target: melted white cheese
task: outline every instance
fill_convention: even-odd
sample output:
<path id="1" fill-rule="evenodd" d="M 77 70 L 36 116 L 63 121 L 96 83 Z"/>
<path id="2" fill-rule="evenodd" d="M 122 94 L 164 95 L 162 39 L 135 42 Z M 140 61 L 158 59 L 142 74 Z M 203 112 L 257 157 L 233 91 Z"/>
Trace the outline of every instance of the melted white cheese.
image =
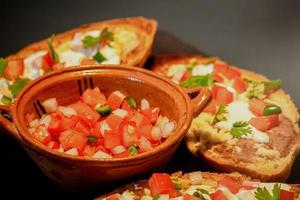
<path id="1" fill-rule="evenodd" d="M 77 52 L 70 50 L 68 50 L 63 52 L 59 55 L 60 61 L 61 62 L 65 64 L 65 67 L 71 66 L 80 65 L 82 59 L 86 57 L 83 53 L 79 52 Z"/>
<path id="2" fill-rule="evenodd" d="M 32 54 L 24 59 L 24 68 L 23 77 L 28 78 L 32 80 L 33 80 L 44 74 L 44 72 L 42 68 L 42 57 L 48 52 L 44 51 L 39 51 L 37 52 Z"/>
<path id="3" fill-rule="evenodd" d="M 227 116 L 227 120 L 216 123 L 216 126 L 220 128 L 224 128 L 225 129 L 230 130 L 233 125 L 236 121 L 244 121 L 248 122 L 254 116 L 250 110 L 249 109 L 249 105 L 247 102 L 241 101 L 235 101 L 229 104 L 228 103 L 227 110 L 228 112 L 226 116 Z"/>
<path id="4" fill-rule="evenodd" d="M 175 64 L 171 65 L 168 69 L 166 74 L 168 77 L 172 77 L 178 72 L 184 72 L 182 73 L 186 72 L 186 66 L 183 64 Z"/>
<path id="5" fill-rule="evenodd" d="M 12 97 L 10 90 L 8 88 L 8 81 L 6 79 L 2 78 L 0 80 L 0 100 L 3 96 L 4 95 L 8 97 Z"/>
<path id="6" fill-rule="evenodd" d="M 239 191 L 236 195 L 239 200 L 256 200 L 254 192 L 250 190 L 243 190 L 243 189 Z"/>
<path id="7" fill-rule="evenodd" d="M 102 55 L 107 59 L 100 64 L 120 64 L 120 57 L 116 49 L 114 48 L 112 48 L 107 45 L 105 45 L 100 51 Z"/>
<path id="8" fill-rule="evenodd" d="M 214 65 L 212 64 L 205 65 L 199 64 L 201 65 L 197 65 L 193 67 L 192 71 L 192 75 L 194 76 L 201 75 L 205 75 L 213 73 L 214 69 Z"/>

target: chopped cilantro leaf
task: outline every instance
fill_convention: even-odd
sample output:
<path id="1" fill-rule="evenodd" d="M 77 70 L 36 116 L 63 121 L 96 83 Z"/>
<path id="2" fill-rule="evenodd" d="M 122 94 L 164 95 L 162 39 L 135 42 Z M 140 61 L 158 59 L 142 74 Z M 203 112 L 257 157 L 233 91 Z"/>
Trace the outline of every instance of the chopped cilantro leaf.
<path id="1" fill-rule="evenodd" d="M 193 76 L 188 79 L 184 81 L 179 83 L 179 85 L 185 87 L 190 88 L 198 86 L 211 86 L 213 83 L 213 74 L 208 74 L 206 75 L 201 75 Z"/>
<path id="2" fill-rule="evenodd" d="M 243 121 L 238 121 L 234 123 L 233 126 L 230 131 L 231 135 L 235 138 L 240 138 L 244 135 L 247 135 L 252 133 L 252 131 L 251 127 L 249 127 L 247 122 Z"/>
<path id="3" fill-rule="evenodd" d="M 217 111 L 213 121 L 213 124 L 217 123 L 221 121 L 225 121 L 227 120 L 226 116 L 227 112 L 227 105 L 220 104 Z"/>
<path id="4" fill-rule="evenodd" d="M 263 188 L 258 187 L 260 188 L 257 188 L 257 189 L 255 193 L 255 198 L 258 200 L 280 200 L 280 186 L 281 188 L 280 184 L 276 183 L 273 188 L 272 193 L 272 195 L 265 187 Z"/>
<path id="5" fill-rule="evenodd" d="M 28 79 L 17 79 L 13 84 L 8 86 L 8 88 L 11 92 L 14 98 L 15 97 L 16 97 L 19 92 L 31 81 Z"/>
<path id="6" fill-rule="evenodd" d="M 95 60 L 100 64 L 107 59 L 98 51 L 93 57 L 94 61 Z"/>

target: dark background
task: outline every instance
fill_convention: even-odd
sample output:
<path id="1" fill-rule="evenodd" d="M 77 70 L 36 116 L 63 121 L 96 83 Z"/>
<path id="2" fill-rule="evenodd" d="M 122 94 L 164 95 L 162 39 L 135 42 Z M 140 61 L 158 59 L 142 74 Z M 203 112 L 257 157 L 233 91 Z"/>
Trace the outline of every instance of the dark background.
<path id="1" fill-rule="evenodd" d="M 243 1 L 245 0 L 209 1 L 174 1 L 170 0 L 160 1 L 149 0 L 121 1 L 73 1 L 48 1 L 44 0 L 34 1 L 14 1 L 0 0 L 0 56 L 4 57 L 15 52 L 26 45 L 41 39 L 47 38 L 53 33 L 59 33 L 82 24 L 106 19 L 136 16 L 143 16 L 156 19 L 159 23 L 159 28 L 154 47 L 153 55 L 161 53 L 203 53 L 217 56 L 232 64 L 261 73 L 272 79 L 280 78 L 283 82 L 283 87 L 292 97 L 296 105 L 300 108 L 300 83 L 299 79 L 300 71 L 300 1 L 294 0 L 287 1 L 261 0 Z M 119 184 L 108 184 L 100 187 L 97 191 L 75 194 L 66 192 L 58 188 L 47 179 L 15 140 L 4 134 L 0 134 L 0 152 L 1 156 L 0 169 L 0 199 L 13 199 L 17 198 L 32 199 L 89 199 L 117 186 Z M 190 156 L 183 144 L 166 170 L 171 171 L 182 170 L 186 171 L 197 170 L 212 170 L 201 161 Z M 288 182 L 293 183 L 300 183 L 300 159 L 298 157 Z"/>

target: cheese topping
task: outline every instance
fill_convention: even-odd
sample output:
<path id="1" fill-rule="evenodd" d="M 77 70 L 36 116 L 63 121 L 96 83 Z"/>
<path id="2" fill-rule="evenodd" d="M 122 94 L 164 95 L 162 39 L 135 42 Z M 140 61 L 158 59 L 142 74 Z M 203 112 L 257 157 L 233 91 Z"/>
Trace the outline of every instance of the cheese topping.
<path id="1" fill-rule="evenodd" d="M 213 73 L 214 69 L 214 64 L 202 65 L 204 64 L 200 64 L 195 66 L 194 66 L 192 70 L 192 76 L 203 75 L 205 75 Z"/>
<path id="2" fill-rule="evenodd" d="M 60 57 L 60 62 L 63 62 L 65 65 L 65 67 L 80 65 L 82 59 L 86 57 L 83 53 L 77 52 L 70 50 L 68 50 L 63 52 L 59 55 Z"/>
<path id="3" fill-rule="evenodd" d="M 118 54 L 116 49 L 112 48 L 107 45 L 105 45 L 100 51 L 102 55 L 107 59 L 100 64 L 120 64 L 120 56 Z"/>
<path id="4" fill-rule="evenodd" d="M 44 51 L 39 51 L 33 54 L 32 54 L 24 59 L 24 68 L 23 77 L 28 78 L 32 80 L 33 80 L 44 74 L 44 72 L 42 68 L 42 57 L 48 52 Z"/>

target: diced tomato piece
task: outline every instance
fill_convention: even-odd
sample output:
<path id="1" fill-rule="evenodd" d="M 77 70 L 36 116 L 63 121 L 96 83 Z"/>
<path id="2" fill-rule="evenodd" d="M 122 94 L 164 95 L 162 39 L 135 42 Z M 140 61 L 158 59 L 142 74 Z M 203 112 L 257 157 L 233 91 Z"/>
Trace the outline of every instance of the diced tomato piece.
<path id="1" fill-rule="evenodd" d="M 149 121 L 151 122 L 149 123 L 155 123 L 159 115 L 160 111 L 160 109 L 158 108 L 147 108 L 143 110 L 141 110 L 141 112 L 148 120 Z M 144 121 L 147 123 L 149 122 Z"/>
<path id="2" fill-rule="evenodd" d="M 237 69 L 230 67 L 229 66 L 227 73 L 224 75 L 229 79 L 233 79 L 241 76 L 241 74 Z"/>
<path id="3" fill-rule="evenodd" d="M 226 177 L 224 178 L 219 181 L 218 180 L 218 185 L 221 185 L 225 187 L 231 191 L 231 193 L 236 194 L 240 191 L 239 190 L 243 188 L 243 186 L 236 183 L 230 178 L 228 177 Z"/>
<path id="4" fill-rule="evenodd" d="M 59 143 L 55 141 L 51 141 L 47 143 L 46 146 L 51 149 L 58 149 L 59 147 Z"/>
<path id="5" fill-rule="evenodd" d="M 223 194 L 221 190 L 217 190 L 217 191 L 211 194 L 210 195 L 211 200 L 227 200 L 226 196 Z"/>
<path id="6" fill-rule="evenodd" d="M 150 121 L 150 122 L 154 124 L 157 120 L 159 116 L 160 112 L 160 110 L 157 106 L 156 108 L 153 108 L 152 111 L 152 115 Z"/>
<path id="7" fill-rule="evenodd" d="M 62 117 L 59 114 L 53 113 L 51 115 L 50 113 L 51 119 L 48 127 L 48 131 L 51 135 L 53 137 L 57 139 L 62 131 L 63 131 Z"/>
<path id="8" fill-rule="evenodd" d="M 96 108 L 94 107 L 98 104 L 103 105 L 106 103 L 106 99 L 104 95 L 105 94 L 102 94 L 98 88 L 93 88 L 95 89 L 86 89 L 83 93 L 81 97 L 81 100 L 92 108 Z"/>
<path id="9" fill-rule="evenodd" d="M 199 200 L 201 199 L 197 197 L 192 195 L 186 194 L 185 194 L 183 198 L 185 200 Z"/>
<path id="10" fill-rule="evenodd" d="M 126 151 L 123 152 L 118 154 L 113 155 L 114 158 L 120 158 L 129 157 L 129 153 L 127 149 Z"/>
<path id="11" fill-rule="evenodd" d="M 119 200 L 120 198 L 121 197 L 117 194 L 111 194 L 113 195 L 109 195 L 109 196 L 105 198 L 108 200 Z"/>
<path id="12" fill-rule="evenodd" d="M 136 132 L 138 136 L 139 137 L 144 136 L 147 140 L 152 141 L 152 137 L 151 132 L 153 127 L 150 123 L 149 125 L 143 125 L 139 127 L 137 127 Z"/>
<path id="13" fill-rule="evenodd" d="M 220 86 L 214 85 L 212 89 L 213 97 L 214 98 L 217 105 L 223 104 L 225 105 L 231 103 L 233 100 L 233 93 L 229 92 L 226 88 Z"/>
<path id="14" fill-rule="evenodd" d="M 228 64 L 222 63 L 215 63 L 214 66 L 214 72 L 216 73 L 220 73 L 224 75 L 227 74 L 228 68 L 229 68 Z"/>
<path id="15" fill-rule="evenodd" d="M 69 118 L 63 115 L 60 115 L 62 120 L 62 126 L 63 130 L 65 130 L 72 129 L 76 124 L 79 120 L 80 117 L 78 116 L 73 115 L 73 116 Z"/>
<path id="16" fill-rule="evenodd" d="M 262 116 L 253 118 L 248 122 L 257 129 L 262 131 L 266 131 L 271 129 L 277 126 L 278 126 L 279 122 L 279 115 L 272 115 L 268 116 Z"/>
<path id="17" fill-rule="evenodd" d="M 123 144 L 125 147 L 128 147 L 133 144 L 137 144 L 139 140 L 138 139 L 138 135 L 136 131 L 136 127 L 129 123 L 126 122 L 121 124 L 119 130 L 120 134 L 122 134 L 122 138 Z"/>
<path id="18" fill-rule="evenodd" d="M 203 112 L 207 112 L 210 113 L 215 114 L 217 110 L 217 105 L 214 99 L 212 99 L 208 105 L 204 108 Z"/>
<path id="19" fill-rule="evenodd" d="M 122 136 L 118 131 L 114 131 L 110 130 L 112 131 L 106 131 L 104 134 L 104 147 L 108 149 L 111 149 L 119 145 L 122 145 Z"/>
<path id="20" fill-rule="evenodd" d="M 180 81 L 184 81 L 188 79 L 192 76 L 192 74 L 188 72 L 185 72 L 181 78 Z"/>
<path id="21" fill-rule="evenodd" d="M 236 77 L 233 82 L 233 87 L 239 94 L 245 92 L 247 89 L 247 85 L 245 81 L 241 78 L 240 77 Z"/>
<path id="22" fill-rule="evenodd" d="M 135 113 L 134 116 L 129 120 L 135 122 L 136 126 L 139 127 L 139 126 L 151 124 L 150 120 L 142 114 L 140 113 Z"/>
<path id="23" fill-rule="evenodd" d="M 87 119 L 93 124 L 100 118 L 100 115 L 93 109 L 86 104 L 79 101 L 78 102 L 70 105 L 68 107 L 75 109 L 75 110 L 77 113 L 79 115 L 86 118 Z"/>
<path id="24" fill-rule="evenodd" d="M 163 194 L 169 194 L 171 198 L 172 197 L 175 197 L 179 195 L 179 193 L 175 188 L 173 184 L 169 175 L 168 174 L 160 173 L 153 173 L 153 174 L 149 180 L 148 182 L 151 192 L 152 196 Z"/>
<path id="25" fill-rule="evenodd" d="M 134 109 L 129 105 L 127 101 L 123 101 L 121 108 L 122 109 L 127 111 L 130 112 L 134 111 Z"/>
<path id="26" fill-rule="evenodd" d="M 91 127 L 91 124 L 84 118 L 79 117 L 79 119 L 72 129 L 84 135 L 85 136 L 89 135 Z"/>
<path id="27" fill-rule="evenodd" d="M 263 101 L 256 98 L 252 98 L 249 102 L 249 107 L 250 111 L 254 113 L 255 115 L 259 116 L 263 116 L 264 109 L 266 105 Z"/>
<path id="28" fill-rule="evenodd" d="M 42 125 L 37 126 L 35 130 L 32 134 L 34 138 L 38 140 L 40 142 L 44 144 L 47 144 L 50 140 L 51 142 L 51 135 L 49 134 L 45 125 L 41 124 Z"/>
<path id="29" fill-rule="evenodd" d="M 42 67 L 45 72 L 48 72 L 51 68 L 52 70 L 52 67 L 55 63 L 53 59 L 52 58 L 51 54 L 48 52 L 42 57 Z"/>
<path id="30" fill-rule="evenodd" d="M 65 130 L 67 131 L 63 131 L 60 135 L 59 140 L 63 149 L 66 151 L 72 148 L 76 148 L 78 150 L 79 154 L 83 151 L 86 145 L 86 137 L 85 137 L 80 133 L 76 131 L 72 130 Z"/>
<path id="31" fill-rule="evenodd" d="M 22 59 L 14 59 L 16 60 L 12 60 L 8 61 L 6 67 L 4 69 L 3 74 L 6 79 L 14 81 L 22 75 L 24 70 L 24 60 Z"/>
<path id="32" fill-rule="evenodd" d="M 122 105 L 123 99 L 116 95 L 117 94 L 112 93 L 108 98 L 107 100 L 107 104 L 111 106 L 112 110 L 114 110 L 118 108 Z"/>
<path id="33" fill-rule="evenodd" d="M 117 130 L 120 124 L 123 120 L 122 118 L 116 115 L 112 114 L 108 116 L 105 120 L 106 122 L 112 130 Z"/>
<path id="34" fill-rule="evenodd" d="M 292 192 L 285 190 L 281 189 L 280 192 L 280 200 L 294 200 L 294 192 Z"/>
<path id="35" fill-rule="evenodd" d="M 82 153 L 83 156 L 87 156 L 91 157 L 96 153 L 95 149 L 96 151 L 96 147 L 94 146 L 86 145 Z"/>
<path id="36" fill-rule="evenodd" d="M 214 81 L 219 82 L 223 82 L 224 80 L 224 78 L 218 73 L 214 73 Z"/>

